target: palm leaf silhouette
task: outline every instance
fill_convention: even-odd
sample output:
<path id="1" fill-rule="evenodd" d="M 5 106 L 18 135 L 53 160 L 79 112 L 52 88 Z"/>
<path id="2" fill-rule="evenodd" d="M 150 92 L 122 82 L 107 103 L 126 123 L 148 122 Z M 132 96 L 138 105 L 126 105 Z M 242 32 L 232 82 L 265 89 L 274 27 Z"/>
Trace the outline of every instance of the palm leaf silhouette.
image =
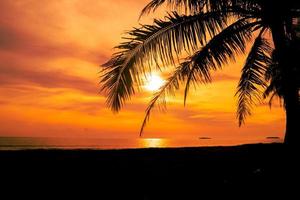
<path id="1" fill-rule="evenodd" d="M 286 109 L 292 107 L 299 111 L 299 82 L 296 75 L 300 69 L 295 69 L 293 59 L 287 59 L 291 56 L 284 52 L 294 52 L 300 49 L 295 43 L 299 34 L 293 24 L 295 17 L 300 17 L 300 2 L 291 0 L 286 0 L 285 4 L 276 1 L 266 0 L 151 0 L 141 12 L 140 17 L 155 11 L 164 4 L 171 10 L 162 21 L 155 19 L 152 25 L 143 25 L 128 32 L 124 42 L 115 48 L 119 50 L 103 67 L 103 74 L 101 78 L 102 90 L 107 93 L 107 105 L 115 112 L 119 111 L 123 105 L 143 83 L 143 77 L 154 68 L 166 67 L 172 65 L 175 69 L 166 82 L 155 94 L 146 110 L 146 114 L 140 132 L 141 135 L 150 117 L 151 111 L 156 105 L 165 109 L 167 95 L 171 95 L 184 84 L 184 104 L 186 104 L 190 84 L 207 83 L 211 81 L 211 72 L 220 69 L 230 61 L 234 61 L 237 55 L 246 54 L 246 45 L 255 38 L 241 72 L 241 77 L 238 85 L 236 94 L 238 98 L 237 109 L 237 117 L 240 127 L 244 122 L 247 116 L 251 115 L 252 106 L 271 95 L 270 100 L 276 95 L 285 100 L 285 105 L 293 98 L 292 106 L 285 106 Z M 273 45 L 269 43 L 265 33 L 271 33 Z M 289 112 L 294 115 L 288 119 L 294 119 L 296 115 L 292 108 Z M 186 54 L 190 55 L 182 61 L 181 57 Z M 292 86 L 294 96 L 289 95 Z M 289 77 L 293 77 L 293 81 L 288 81 Z M 296 123 L 292 122 L 293 126 L 296 127 Z M 291 71 L 295 71 L 294 75 Z"/>
<path id="2" fill-rule="evenodd" d="M 140 28 L 136 28 L 128 33 L 130 37 L 125 39 L 129 40 L 123 43 L 115 48 L 122 50 L 115 54 L 113 58 L 103 65 L 103 73 L 101 81 L 103 85 L 101 90 L 108 92 L 107 104 L 114 111 L 119 111 L 126 100 L 130 98 L 130 96 L 134 94 L 134 82 L 138 85 L 142 82 L 141 75 L 146 73 L 144 72 L 151 70 L 151 64 L 155 63 L 155 66 L 166 66 L 170 64 L 175 64 L 175 60 L 182 51 L 192 51 L 207 41 L 207 31 L 211 38 L 221 29 L 226 25 L 226 18 L 223 14 L 217 15 L 214 13 L 208 13 L 195 15 L 185 16 L 178 15 L 176 12 L 168 15 L 165 21 L 159 20 L 155 20 L 153 25 L 145 25 Z"/>
<path id="3" fill-rule="evenodd" d="M 272 51 L 272 49 L 266 39 L 262 38 L 262 35 L 265 30 L 263 29 L 260 33 L 258 37 L 256 38 L 251 50 L 250 51 L 245 64 L 242 70 L 241 77 L 238 85 L 238 89 L 236 94 L 238 97 L 238 103 L 237 116 L 240 127 L 248 115 L 251 115 L 251 110 L 252 106 L 255 102 L 260 101 L 262 96 L 262 91 L 258 88 L 261 87 L 266 88 L 267 83 L 264 77 L 265 73 L 266 73 L 267 67 L 271 61 L 270 55 Z"/>

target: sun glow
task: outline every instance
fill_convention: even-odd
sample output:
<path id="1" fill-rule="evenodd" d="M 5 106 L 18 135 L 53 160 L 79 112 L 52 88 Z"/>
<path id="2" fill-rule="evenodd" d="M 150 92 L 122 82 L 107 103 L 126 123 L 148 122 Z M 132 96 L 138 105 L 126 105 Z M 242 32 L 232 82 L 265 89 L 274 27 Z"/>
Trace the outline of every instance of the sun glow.
<path id="1" fill-rule="evenodd" d="M 159 89 L 165 82 L 159 75 L 155 74 L 150 74 L 148 78 L 147 76 L 145 87 L 146 90 L 151 91 L 155 91 Z"/>

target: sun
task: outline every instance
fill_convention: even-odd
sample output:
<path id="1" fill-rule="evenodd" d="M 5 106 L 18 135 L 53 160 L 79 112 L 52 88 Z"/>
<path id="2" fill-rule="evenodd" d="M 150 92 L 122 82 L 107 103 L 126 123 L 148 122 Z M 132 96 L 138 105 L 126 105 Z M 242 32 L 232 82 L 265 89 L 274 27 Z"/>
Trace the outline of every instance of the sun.
<path id="1" fill-rule="evenodd" d="M 154 92 L 152 91 L 156 91 L 166 82 L 157 74 L 151 74 L 147 77 L 145 86 L 144 86 L 146 90 L 150 91 Z"/>

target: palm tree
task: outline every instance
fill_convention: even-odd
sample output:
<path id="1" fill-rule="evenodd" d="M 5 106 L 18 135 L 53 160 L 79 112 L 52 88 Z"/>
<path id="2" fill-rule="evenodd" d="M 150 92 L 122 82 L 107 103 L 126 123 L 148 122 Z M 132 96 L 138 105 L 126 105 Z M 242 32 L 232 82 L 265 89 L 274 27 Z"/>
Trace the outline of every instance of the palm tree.
<path id="1" fill-rule="evenodd" d="M 174 71 L 166 82 L 154 96 L 147 109 L 140 133 L 142 133 L 146 123 L 149 119 L 152 108 L 156 105 L 166 107 L 165 96 L 171 94 L 178 90 L 180 85 L 184 84 L 184 104 L 191 84 L 202 83 L 207 83 L 211 81 L 211 72 L 220 69 L 227 63 L 235 60 L 236 56 L 246 53 L 246 45 L 252 41 L 253 44 L 241 72 L 241 77 L 237 89 L 238 104 L 237 115 L 240 127 L 244 122 L 246 117 L 250 115 L 252 106 L 264 96 L 277 95 L 284 100 L 287 121 L 285 143 L 293 143 L 298 141 L 299 129 L 297 125 L 297 121 L 299 114 L 299 66 L 295 61 L 295 52 L 291 56 L 292 49 L 297 49 L 295 33 L 292 21 L 300 15 L 300 4 L 292 0 L 286 0 L 284 5 L 277 1 L 267 0 L 153 0 L 142 10 L 141 17 L 154 11 L 163 4 L 167 4 L 171 10 L 164 19 L 155 19 L 152 25 L 143 25 L 128 32 L 125 42 L 116 47 L 119 51 L 107 62 L 103 65 L 102 90 L 107 93 L 107 104 L 114 112 L 118 112 L 126 101 L 135 93 L 136 85 L 140 86 L 147 71 L 166 66 L 173 65 Z M 268 40 L 267 35 L 272 35 L 273 46 Z M 189 55 L 184 60 L 180 59 L 185 53 Z M 266 89 L 265 93 L 261 89 Z"/>

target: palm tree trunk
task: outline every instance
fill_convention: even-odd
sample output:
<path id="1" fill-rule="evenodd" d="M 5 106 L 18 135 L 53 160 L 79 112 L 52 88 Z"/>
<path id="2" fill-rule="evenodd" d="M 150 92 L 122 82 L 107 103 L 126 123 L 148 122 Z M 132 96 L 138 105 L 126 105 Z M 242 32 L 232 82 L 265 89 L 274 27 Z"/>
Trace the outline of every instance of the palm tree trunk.
<path id="1" fill-rule="evenodd" d="M 286 113 L 286 131 L 285 136 L 284 143 L 289 145 L 294 146 L 298 143 L 299 145 L 300 139 L 300 131 L 299 126 L 300 128 L 300 122 L 299 118 L 300 114 L 299 93 L 298 88 L 294 86 L 293 88 L 292 84 L 284 98 Z"/>
<path id="2" fill-rule="evenodd" d="M 289 67 L 287 72 L 286 83 L 286 91 L 287 91 L 284 95 L 285 106 L 286 112 L 286 130 L 285 143 L 293 146 L 300 142 L 300 132 L 299 127 L 300 117 L 300 113 L 299 90 L 299 66 L 300 68 L 299 62 L 299 58 L 298 58 L 300 50 L 299 39 L 295 38 L 292 43 L 289 47 L 288 54 Z"/>
<path id="3" fill-rule="evenodd" d="M 298 60 L 294 58 L 297 52 L 292 52 L 289 46 L 286 36 L 283 23 L 279 23 L 282 21 L 280 19 L 276 19 L 271 27 L 273 39 L 278 59 L 279 68 L 281 69 L 282 81 L 282 87 L 284 92 L 283 96 L 286 113 L 286 129 L 285 134 L 284 143 L 290 146 L 294 146 L 295 144 L 300 143 L 300 131 L 299 126 L 300 128 L 300 122 L 299 118 L 300 114 L 299 95 L 298 80 L 297 73 L 295 73 L 295 69 L 297 69 L 297 63 L 292 61 Z"/>

